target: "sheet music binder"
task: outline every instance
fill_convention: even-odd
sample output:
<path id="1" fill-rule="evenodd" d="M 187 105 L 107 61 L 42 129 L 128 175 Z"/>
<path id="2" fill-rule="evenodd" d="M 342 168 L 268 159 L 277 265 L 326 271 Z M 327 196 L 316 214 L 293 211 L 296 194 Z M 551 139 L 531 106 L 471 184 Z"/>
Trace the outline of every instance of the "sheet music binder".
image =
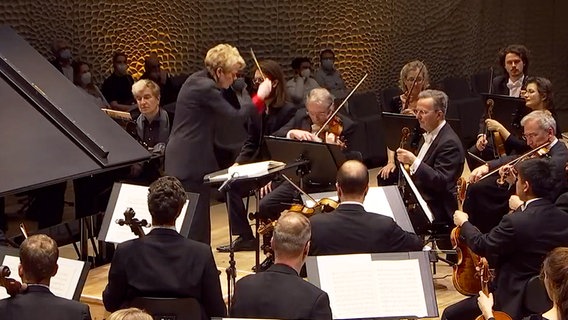
<path id="1" fill-rule="evenodd" d="M 152 219 L 147 206 L 147 201 L 141 201 L 136 203 L 130 200 L 128 195 L 124 192 L 137 192 L 137 199 L 147 199 L 148 187 L 119 183 L 115 183 L 110 197 L 104 217 L 98 237 L 98 240 L 115 243 L 120 243 L 128 240 L 138 238 L 135 234 L 131 232 L 129 226 L 120 226 L 115 222 L 119 219 L 124 219 L 124 211 L 129 207 L 135 208 L 135 218 L 139 220 L 146 219 L 150 224 Z M 200 194 L 187 192 L 188 198 L 187 202 L 176 221 L 176 226 L 181 225 L 178 232 L 185 237 L 188 237 L 190 228 Z M 150 231 L 150 228 L 143 228 L 146 234 Z M 121 208 L 117 207 L 119 203 L 123 204 Z"/>
<path id="2" fill-rule="evenodd" d="M 71 283 L 64 283 L 69 287 L 73 288 L 72 293 L 69 291 L 67 296 L 63 295 L 52 288 L 51 289 L 54 294 L 67 299 L 79 301 L 90 267 L 90 263 L 85 261 L 68 259 L 59 256 L 58 261 L 58 265 L 63 261 L 70 262 L 74 269 L 75 277 L 73 278 L 78 281 Z M 6 247 L 0 247 L 0 264 L 4 264 L 6 256 L 11 257 L 17 257 L 19 262 L 19 250 L 14 248 Z M 11 273 L 10 277 L 21 282 L 21 280 L 18 275 L 17 265 L 9 265 Z M 0 299 L 7 297 L 7 294 L 4 287 L 0 287 Z M 53 277 L 51 282 L 57 281 L 58 279 L 63 281 L 62 278 L 63 275 L 59 272 Z"/>
<path id="3" fill-rule="evenodd" d="M 430 317 L 434 318 L 439 316 L 428 252 L 421 251 L 419 252 L 383 253 L 328 256 L 308 256 L 306 262 L 308 281 L 327 292 L 329 296 L 334 319 L 338 318 L 342 319 L 361 318 L 415 318 Z M 336 301 L 336 293 L 333 287 L 326 287 L 331 284 L 326 282 L 322 288 L 322 280 L 330 276 L 322 274 L 326 269 L 322 263 L 333 264 L 335 260 L 344 262 L 347 261 L 353 261 L 353 268 L 356 264 L 360 264 L 362 260 L 366 261 L 371 269 L 380 266 L 372 262 L 389 261 L 402 261 L 413 262 L 417 261 L 418 265 L 419 275 L 413 275 L 417 277 L 419 276 L 424 298 L 425 314 L 420 315 L 408 314 L 385 314 L 383 310 L 375 310 L 371 306 L 368 310 L 362 306 L 355 314 L 345 316 L 344 310 L 340 310 L 341 306 L 334 305 L 333 301 Z M 395 275 L 401 282 L 394 279 L 388 283 L 374 283 L 368 278 L 364 286 L 358 286 L 356 290 L 358 294 L 362 294 L 372 299 L 377 291 L 382 293 L 387 296 L 394 292 L 400 292 L 401 287 L 396 287 L 411 275 L 401 272 Z M 359 274 L 354 274 L 349 266 L 342 265 L 343 267 L 336 276 L 349 284 L 351 278 L 359 276 Z M 410 290 L 417 290 L 420 288 L 402 288 L 410 293 Z M 376 272 L 381 272 L 378 268 Z"/>

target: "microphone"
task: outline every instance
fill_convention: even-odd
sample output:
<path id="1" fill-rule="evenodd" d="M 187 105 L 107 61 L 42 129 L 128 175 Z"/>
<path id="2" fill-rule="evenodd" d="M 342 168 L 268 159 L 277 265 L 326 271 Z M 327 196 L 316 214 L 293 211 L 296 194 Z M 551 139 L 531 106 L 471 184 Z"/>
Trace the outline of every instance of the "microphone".
<path id="1" fill-rule="evenodd" d="M 231 177 L 224 181 L 220 187 L 218 189 L 219 192 L 225 192 L 226 190 L 232 182 L 238 178 L 239 176 L 238 172 L 234 172 L 231 176 Z"/>

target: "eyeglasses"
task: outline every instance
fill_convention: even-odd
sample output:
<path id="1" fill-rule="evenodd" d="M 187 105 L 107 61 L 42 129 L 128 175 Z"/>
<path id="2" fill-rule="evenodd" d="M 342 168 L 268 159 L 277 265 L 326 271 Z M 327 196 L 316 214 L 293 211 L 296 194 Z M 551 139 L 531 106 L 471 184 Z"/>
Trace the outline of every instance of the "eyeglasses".
<path id="1" fill-rule="evenodd" d="M 260 85 L 264 80 L 265 79 L 258 77 L 260 78 L 255 78 L 252 80 L 253 84 L 258 85 Z"/>
<path id="2" fill-rule="evenodd" d="M 411 83 L 415 81 L 418 83 L 422 83 L 424 79 L 421 77 L 416 77 L 418 78 L 413 77 L 410 77 L 406 78 L 407 83 L 408 82 L 412 82 Z"/>
<path id="3" fill-rule="evenodd" d="M 522 137 L 524 140 L 530 139 L 528 138 L 533 139 L 539 135 L 539 133 L 529 133 L 527 134 L 523 134 Z"/>
<path id="4" fill-rule="evenodd" d="M 427 110 L 419 109 L 415 109 L 414 113 L 416 114 L 414 115 L 418 115 L 423 116 L 428 114 L 432 112 L 441 111 L 439 110 Z"/>

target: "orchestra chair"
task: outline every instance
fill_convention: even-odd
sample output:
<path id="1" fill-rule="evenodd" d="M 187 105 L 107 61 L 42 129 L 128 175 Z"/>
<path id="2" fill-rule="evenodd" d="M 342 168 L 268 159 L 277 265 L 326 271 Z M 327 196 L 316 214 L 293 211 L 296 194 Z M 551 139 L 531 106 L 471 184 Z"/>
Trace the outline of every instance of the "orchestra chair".
<path id="1" fill-rule="evenodd" d="M 541 279 L 539 275 L 535 275 L 527 283 L 525 289 L 523 301 L 524 308 L 529 311 L 533 314 L 541 314 L 547 311 L 552 308 L 552 302 L 548 296 L 545 287 L 543 280 Z"/>
<path id="2" fill-rule="evenodd" d="M 170 298 L 148 297 L 136 297 L 128 303 L 129 307 L 135 307 L 144 310 L 152 316 L 156 320 L 197 320 L 206 318 L 201 305 L 195 298 Z"/>

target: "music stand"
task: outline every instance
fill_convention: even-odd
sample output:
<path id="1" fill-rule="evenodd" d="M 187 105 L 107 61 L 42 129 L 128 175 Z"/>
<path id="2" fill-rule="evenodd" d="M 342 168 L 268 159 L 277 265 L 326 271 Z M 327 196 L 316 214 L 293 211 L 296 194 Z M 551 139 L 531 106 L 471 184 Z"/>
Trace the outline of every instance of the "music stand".
<path id="1" fill-rule="evenodd" d="M 338 168 L 346 161 L 346 158 L 338 145 L 328 144 L 309 141 L 300 141 L 279 137 L 269 136 L 265 136 L 265 142 L 270 155 L 271 159 L 283 162 L 289 165 L 299 161 L 308 161 L 307 166 L 299 166 L 300 186 L 303 190 L 303 183 L 308 182 L 311 184 L 319 184 L 324 185 L 334 183 Z"/>
<path id="2" fill-rule="evenodd" d="M 520 125 L 520 119 L 530 112 L 530 109 L 526 107 L 525 100 L 522 98 L 511 97 L 506 95 L 502 95 L 485 93 L 481 93 L 482 98 L 485 105 L 485 113 L 484 117 L 487 117 L 489 105 L 488 100 L 492 100 L 493 102 L 492 118 L 500 123 L 508 130 L 518 137 L 522 134 L 522 128 Z"/>
<path id="3" fill-rule="evenodd" d="M 286 165 L 280 165 L 269 169 L 265 172 L 243 176 L 236 174 L 229 176 L 229 169 L 224 169 L 208 174 L 204 176 L 204 183 L 212 185 L 222 183 L 218 190 L 225 193 L 227 209 L 227 212 L 230 212 L 230 189 L 237 186 L 242 190 L 254 190 L 256 201 L 256 208 L 255 217 L 259 211 L 260 189 L 283 171 L 292 167 L 297 166 L 297 163 L 290 166 Z M 236 276 L 236 263 L 234 256 L 231 219 L 229 217 L 229 265 L 226 269 L 228 289 L 228 309 L 230 310 L 232 302 L 231 299 L 231 288 L 235 288 Z M 259 267 L 260 259 L 258 229 L 259 229 L 258 218 L 255 227 L 256 254 L 255 261 L 257 271 Z"/>

